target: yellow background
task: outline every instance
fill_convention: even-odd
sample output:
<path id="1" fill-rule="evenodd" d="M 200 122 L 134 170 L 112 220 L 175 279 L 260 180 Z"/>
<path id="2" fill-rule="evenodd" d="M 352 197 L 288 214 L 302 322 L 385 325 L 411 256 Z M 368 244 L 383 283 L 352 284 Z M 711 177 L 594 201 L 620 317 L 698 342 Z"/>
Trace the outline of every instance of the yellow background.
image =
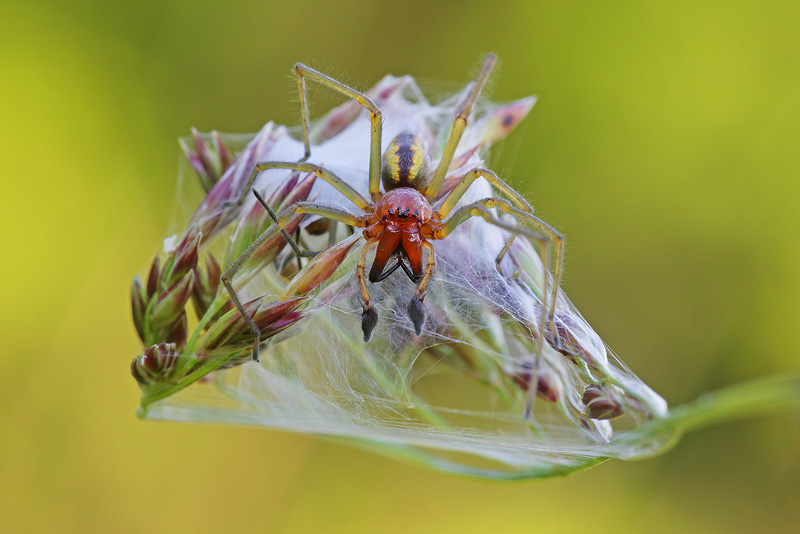
<path id="1" fill-rule="evenodd" d="M 586 318 L 634 371 L 674 405 L 733 382 L 798 368 L 800 337 L 800 3 L 790 1 L 642 2 L 321 2 L 296 0 L 279 9 L 270 2 L 149 1 L 126 5 L 102 1 L 4 3 L 0 20 L 0 159 L 2 163 L 0 357 L 0 517 L 3 531 L 156 532 L 180 531 L 359 532 L 795 532 L 800 524 L 800 431 L 796 409 L 691 434 L 665 456 L 641 462 L 611 462 L 563 480 L 493 483 L 445 476 L 304 436 L 247 428 L 144 422 L 135 419 L 138 391 L 127 365 L 141 350 L 130 319 L 129 286 L 132 276 L 145 270 L 169 224 L 178 158 L 177 138 L 194 126 L 203 131 L 253 132 L 269 119 L 292 125 L 299 120 L 290 67 L 300 60 L 364 89 L 388 72 L 451 82 L 434 86 L 447 93 L 466 81 L 488 50 L 502 59 L 491 88 L 498 101 L 536 94 L 540 99 L 526 123 L 495 152 L 494 168 L 532 200 L 539 214 L 567 235 L 566 290 Z M 331 104 L 316 99 L 317 112 Z"/>

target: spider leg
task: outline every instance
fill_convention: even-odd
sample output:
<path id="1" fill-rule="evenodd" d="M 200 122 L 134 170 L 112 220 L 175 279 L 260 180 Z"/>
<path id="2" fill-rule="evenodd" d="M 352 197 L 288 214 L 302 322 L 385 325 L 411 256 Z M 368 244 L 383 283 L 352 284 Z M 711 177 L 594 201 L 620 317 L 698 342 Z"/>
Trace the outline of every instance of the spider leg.
<path id="1" fill-rule="evenodd" d="M 298 262 L 298 266 L 301 266 L 300 257 L 312 257 L 319 253 L 318 252 L 312 251 L 302 251 L 294 239 L 288 234 L 284 228 L 279 229 L 297 257 Z M 255 188 L 251 188 L 251 190 L 261 205 L 265 208 L 273 222 L 278 223 L 278 217 Z"/>
<path id="2" fill-rule="evenodd" d="M 554 317 L 561 274 L 561 252 L 563 245 L 563 237 L 548 225 L 530 213 L 514 207 L 508 200 L 496 198 L 487 198 L 460 208 L 433 233 L 433 239 L 441 239 L 450 234 L 456 227 L 472 217 L 479 216 L 483 218 L 488 222 L 512 232 L 512 237 L 506 243 L 495 261 L 497 265 L 509 248 L 513 238 L 517 234 L 522 234 L 541 243 L 542 247 L 540 253 L 542 264 L 545 269 L 549 269 L 550 261 L 550 246 L 555 244 L 556 251 L 554 255 L 556 259 L 552 275 L 552 283 L 545 275 L 542 295 L 543 311 L 541 336 L 544 340 L 544 328 L 545 321 L 551 330 L 554 340 L 558 337 L 554 322 Z M 506 223 L 496 218 L 489 209 L 497 208 L 516 217 L 526 226 L 533 227 L 535 231 L 527 228 Z"/>
<path id="3" fill-rule="evenodd" d="M 477 178 L 482 177 L 488 181 L 493 186 L 504 194 L 521 210 L 533 214 L 533 209 L 527 201 L 493 172 L 487 169 L 481 168 L 476 168 L 465 174 L 452 190 L 447 195 L 439 208 L 438 213 L 440 219 L 444 219 L 450 212 Z"/>
<path id="4" fill-rule="evenodd" d="M 561 273 L 561 256 L 563 245 L 563 237 L 551 227 L 527 210 L 516 208 L 508 200 L 496 198 L 487 198 L 460 208 L 434 233 L 434 238 L 444 237 L 450 233 L 459 225 L 474 216 L 480 216 L 490 223 L 510 231 L 512 234 L 495 260 L 498 271 L 500 262 L 517 234 L 522 234 L 541 242 L 540 260 L 544 269 L 549 270 L 550 260 L 550 245 L 556 243 L 556 259 L 551 281 L 545 272 L 543 278 L 541 315 L 539 321 L 539 339 L 536 358 L 528 385 L 528 397 L 524 412 L 526 421 L 531 419 L 537 388 L 531 385 L 538 383 L 538 367 L 545 341 L 547 338 L 545 329 L 549 327 L 553 340 L 559 340 L 554 322 L 554 318 Z M 508 224 L 494 217 L 490 208 L 498 208 L 505 212 L 515 216 L 523 223 L 545 233 L 539 233 L 530 229 Z M 547 303 L 548 292 L 550 296 L 550 304 Z"/>
<path id="5" fill-rule="evenodd" d="M 342 210 L 311 202 L 297 202 L 282 210 L 277 217 L 277 221 L 260 235 L 230 266 L 221 277 L 221 281 L 230 295 L 233 303 L 249 327 L 254 336 L 253 360 L 258 361 L 260 342 L 260 331 L 250 316 L 246 312 L 232 283 L 233 278 L 250 259 L 260 251 L 262 245 L 281 231 L 285 232 L 285 228 L 293 216 L 297 214 L 304 214 L 317 215 L 342 222 L 350 226 L 361 227 L 367 226 L 367 217 L 358 217 Z"/>
<path id="6" fill-rule="evenodd" d="M 366 284 L 365 271 L 367 258 L 366 258 L 368 250 L 373 244 L 377 244 L 380 240 L 380 236 L 375 236 L 367 241 L 362 248 L 357 264 L 357 276 L 364 301 L 364 309 L 362 315 L 362 328 L 364 335 L 364 343 L 368 342 L 371 337 L 372 331 L 377 324 L 378 316 L 376 311 L 372 305 Z"/>
<path id="7" fill-rule="evenodd" d="M 485 59 L 479 74 L 466 101 L 455 119 L 452 131 L 437 168 L 424 194 L 431 203 L 436 197 L 451 163 L 459 142 L 472 112 L 475 102 L 491 71 L 496 61 L 495 54 L 488 54 Z"/>
<path id="8" fill-rule="evenodd" d="M 309 124 L 309 114 L 307 89 L 304 79 L 308 78 L 328 88 L 348 96 L 357 102 L 369 112 L 371 124 L 370 158 L 369 177 L 369 192 L 373 200 L 377 200 L 380 196 L 380 184 L 381 146 L 382 126 L 382 113 L 371 99 L 362 93 L 330 77 L 302 64 L 298 63 L 295 67 L 297 75 L 300 100 L 305 149 L 305 157 L 300 161 L 305 161 L 310 157 Z"/>
<path id="9" fill-rule="evenodd" d="M 433 246 L 427 241 L 423 241 L 421 246 L 428 250 L 429 254 L 427 259 L 427 263 L 424 275 L 421 280 L 414 295 L 409 302 L 407 309 L 409 317 L 414 325 L 416 335 L 421 335 L 422 331 L 422 326 L 425 319 L 425 313 L 423 303 L 426 291 L 426 287 L 428 283 L 435 266 L 435 254 Z"/>
<path id="10" fill-rule="evenodd" d="M 553 318 L 555 311 L 557 291 L 562 269 L 564 237 L 551 226 L 533 214 L 533 209 L 525 199 L 504 182 L 493 172 L 487 169 L 477 168 L 467 173 L 449 193 L 438 210 L 439 218 L 444 219 L 463 196 L 474 181 L 479 177 L 485 178 L 489 183 L 507 196 L 525 215 L 523 219 L 530 225 L 547 237 L 554 246 L 553 255 L 553 271 L 554 285 L 548 319 L 555 335 Z M 501 262 L 518 233 L 514 232 L 509 238 L 495 260 L 497 269 L 499 272 Z M 509 213 L 501 204 L 496 206 Z"/>
<path id="11" fill-rule="evenodd" d="M 237 203 L 240 205 L 244 200 L 248 191 L 252 186 L 258 173 L 264 171 L 274 169 L 283 169 L 294 170 L 302 172 L 310 172 L 329 183 L 343 195 L 364 211 L 371 203 L 366 199 L 352 187 L 340 178 L 331 172 L 317 165 L 309 163 L 280 162 L 279 161 L 258 163 L 254 168 L 242 193 Z"/>
<path id="12" fill-rule="evenodd" d="M 555 246 L 553 255 L 554 259 L 554 278 L 560 281 L 563 259 L 564 236 L 547 223 L 530 213 L 527 221 L 545 235 Z M 499 254 L 496 259 L 496 268 L 500 272 L 500 264 L 517 234 L 512 234 Z M 552 323 L 555 304 L 555 295 L 550 318 Z"/>

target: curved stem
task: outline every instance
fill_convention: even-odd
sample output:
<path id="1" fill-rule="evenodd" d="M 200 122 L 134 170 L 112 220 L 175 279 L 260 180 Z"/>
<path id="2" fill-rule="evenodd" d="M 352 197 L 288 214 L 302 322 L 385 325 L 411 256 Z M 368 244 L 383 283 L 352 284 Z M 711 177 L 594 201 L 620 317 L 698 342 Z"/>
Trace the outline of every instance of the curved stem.
<path id="1" fill-rule="evenodd" d="M 719 423 L 745 418 L 790 404 L 800 402 L 800 376 L 780 376 L 766 378 L 723 388 L 715 392 L 703 394 L 694 401 L 671 409 L 665 417 L 654 419 L 617 438 L 613 442 L 623 445 L 649 439 L 659 435 L 672 434 L 662 447 L 642 456 L 650 456 L 663 452 L 675 444 L 683 433 Z"/>

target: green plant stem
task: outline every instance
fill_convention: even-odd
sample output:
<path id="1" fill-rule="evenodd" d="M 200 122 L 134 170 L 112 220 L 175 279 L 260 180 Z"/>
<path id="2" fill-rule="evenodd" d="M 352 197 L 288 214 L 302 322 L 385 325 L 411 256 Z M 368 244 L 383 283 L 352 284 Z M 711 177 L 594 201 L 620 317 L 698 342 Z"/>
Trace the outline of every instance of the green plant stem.
<path id="1" fill-rule="evenodd" d="M 649 452 L 646 457 L 663 452 L 675 444 L 680 436 L 686 432 L 706 427 L 715 424 L 749 417 L 793 403 L 800 402 L 800 376 L 780 376 L 761 379 L 746 383 L 727 387 L 711 393 L 705 393 L 694 401 L 671 409 L 665 417 L 654 419 L 615 439 L 614 442 L 621 444 L 641 442 L 661 435 L 671 436 L 660 449 Z"/>
<path id="2" fill-rule="evenodd" d="M 221 286 L 218 290 L 215 298 L 209 306 L 206 312 L 200 319 L 198 324 L 195 328 L 187 342 L 184 349 L 185 353 L 190 354 L 195 351 L 195 346 L 201 333 L 203 332 L 207 324 L 229 299 L 226 296 Z"/>
<path id="3" fill-rule="evenodd" d="M 204 360 L 200 367 L 187 375 L 176 384 L 169 386 L 152 387 L 143 389 L 138 413 L 140 417 L 145 417 L 150 404 L 170 396 L 184 389 L 202 377 L 230 362 L 234 358 L 215 358 L 208 360 Z M 198 359 L 192 355 L 196 352 L 196 345 L 203 330 L 212 317 L 220 310 L 228 299 L 219 291 L 217 296 L 199 322 L 188 341 L 184 349 L 184 354 L 188 356 L 184 360 L 181 369 L 196 365 Z"/>
<path id="4" fill-rule="evenodd" d="M 216 358 L 212 360 L 206 360 L 203 365 L 185 377 L 175 385 L 157 389 L 154 393 L 149 393 L 147 389 L 143 389 L 138 416 L 144 418 L 146 416 L 149 405 L 175 394 L 187 387 L 204 376 L 230 362 L 233 358 Z"/>

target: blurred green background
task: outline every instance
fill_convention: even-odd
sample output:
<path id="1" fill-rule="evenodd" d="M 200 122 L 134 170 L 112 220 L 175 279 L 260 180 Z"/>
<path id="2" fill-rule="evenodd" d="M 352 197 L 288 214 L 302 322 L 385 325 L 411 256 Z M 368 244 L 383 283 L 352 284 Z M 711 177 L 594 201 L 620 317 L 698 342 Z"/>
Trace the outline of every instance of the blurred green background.
<path id="1" fill-rule="evenodd" d="M 800 327 L 800 31 L 800 4 L 793 0 L 769 2 L 361 2 L 342 3 L 296 0 L 279 9 L 268 2 L 148 1 L 129 5 L 87 0 L 5 2 L 0 20 L 0 148 L 2 159 L 2 274 L 4 303 L 0 311 L 0 503 L 4 531 L 159 532 L 175 531 L 366 532 L 796 532 L 800 521 L 800 429 L 797 408 L 692 434 L 665 456 L 641 462 L 612 462 L 563 480 L 496 483 L 450 477 L 304 436 L 247 428 L 144 422 L 135 419 L 138 391 L 127 365 L 141 350 L 129 316 L 129 280 L 147 267 L 169 225 L 178 156 L 177 138 L 194 126 L 203 131 L 253 132 L 268 120 L 296 125 L 298 118 L 291 66 L 300 60 L 365 89 L 389 72 L 448 82 L 441 89 L 449 92 L 467 81 L 486 52 L 495 51 L 502 61 L 491 87 L 495 100 L 540 96 L 531 116 L 495 153 L 494 168 L 532 200 L 539 214 L 567 235 L 566 291 L 595 329 L 637 374 L 675 405 L 721 386 L 799 367 Z M 317 100 L 317 114 L 330 105 Z"/>

